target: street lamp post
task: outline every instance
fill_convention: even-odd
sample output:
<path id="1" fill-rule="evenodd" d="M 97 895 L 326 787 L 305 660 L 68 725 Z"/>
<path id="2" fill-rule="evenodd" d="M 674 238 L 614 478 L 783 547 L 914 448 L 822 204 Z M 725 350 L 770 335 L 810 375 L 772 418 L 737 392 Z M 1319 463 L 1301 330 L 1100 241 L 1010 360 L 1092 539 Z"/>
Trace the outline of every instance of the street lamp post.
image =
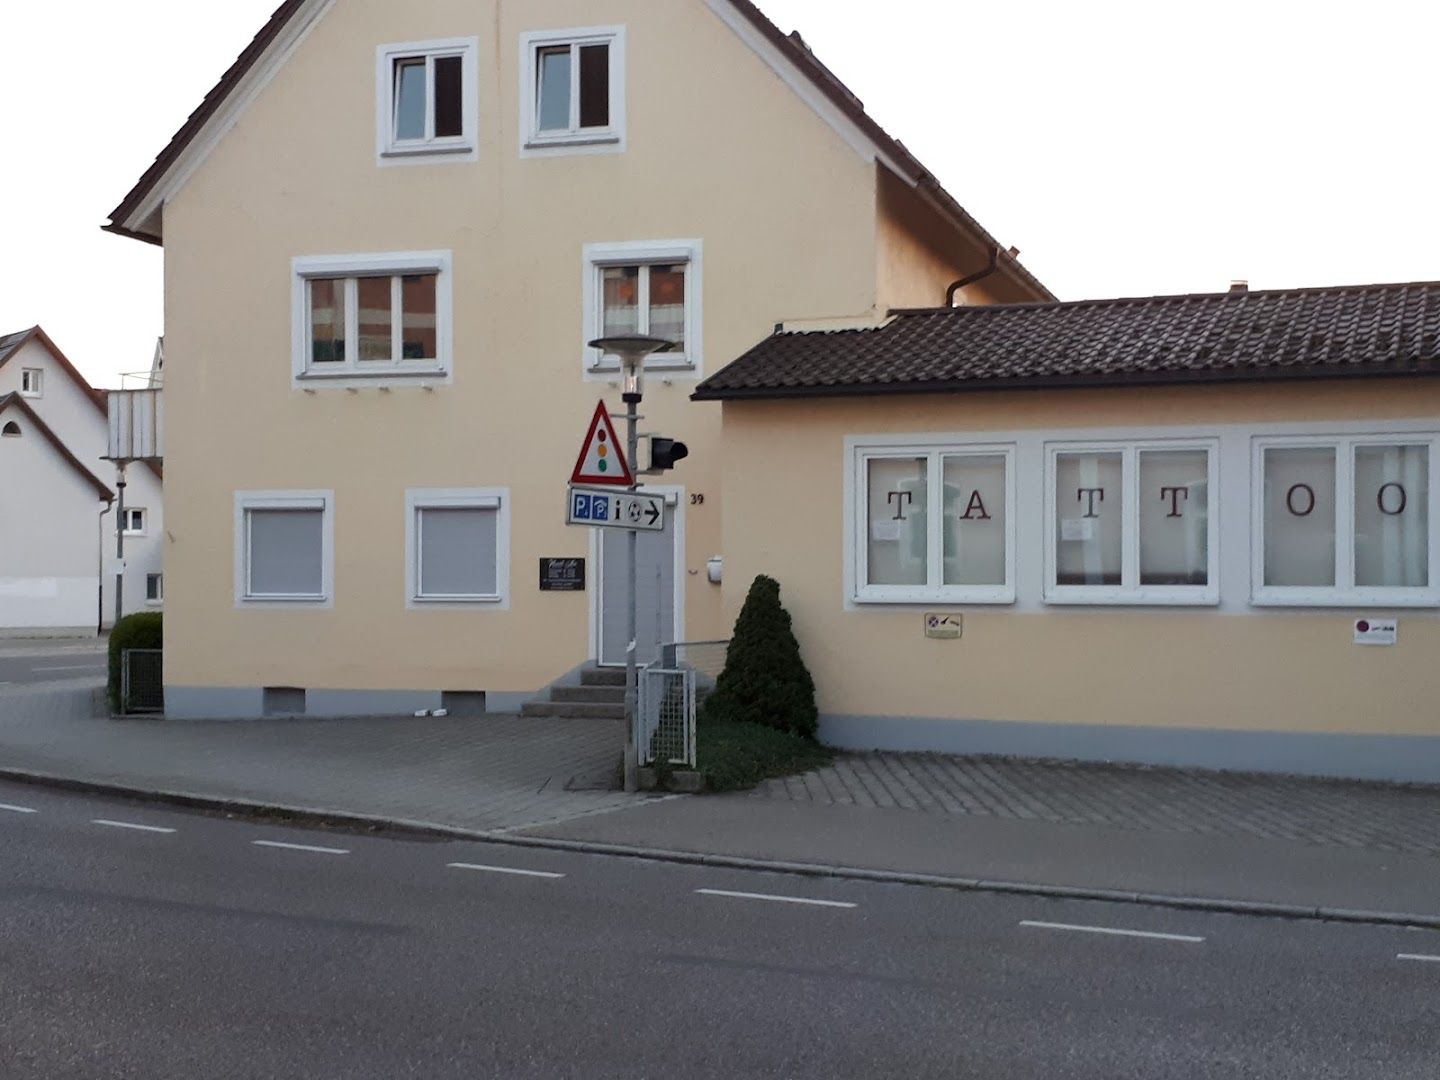
<path id="1" fill-rule="evenodd" d="M 626 406 L 624 417 L 627 425 L 627 460 L 632 474 L 631 493 L 639 489 L 638 444 L 638 408 L 643 398 L 643 364 L 648 355 L 673 349 L 674 343 L 666 339 L 637 335 L 605 337 L 589 343 L 605 355 L 617 355 L 623 372 L 622 399 Z M 637 648 L 638 626 L 638 533 L 634 528 L 627 530 L 627 558 L 628 576 L 626 673 L 625 696 L 626 740 L 624 760 L 624 787 L 627 792 L 638 791 L 639 750 L 638 741 L 638 667 Z"/>

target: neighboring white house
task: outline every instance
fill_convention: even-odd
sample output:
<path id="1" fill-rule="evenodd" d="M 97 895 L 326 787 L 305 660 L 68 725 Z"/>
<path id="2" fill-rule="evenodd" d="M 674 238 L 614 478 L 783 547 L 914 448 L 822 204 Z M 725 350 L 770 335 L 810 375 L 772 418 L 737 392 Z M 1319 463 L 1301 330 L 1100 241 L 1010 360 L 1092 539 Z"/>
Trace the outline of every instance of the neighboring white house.
<path id="1" fill-rule="evenodd" d="M 90 632 L 113 621 L 118 469 L 107 459 L 107 418 L 104 394 L 94 390 L 40 327 L 0 337 L 0 634 L 19 631 Z M 137 464 L 125 470 L 125 567 L 124 612 L 158 609 L 163 601 L 163 488 L 159 470 Z"/>

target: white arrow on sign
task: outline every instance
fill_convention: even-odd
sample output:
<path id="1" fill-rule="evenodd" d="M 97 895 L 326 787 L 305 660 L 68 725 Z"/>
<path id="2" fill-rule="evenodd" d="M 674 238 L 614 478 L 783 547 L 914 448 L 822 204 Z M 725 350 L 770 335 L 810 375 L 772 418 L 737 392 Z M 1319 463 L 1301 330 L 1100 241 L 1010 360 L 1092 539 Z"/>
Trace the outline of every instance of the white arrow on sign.
<path id="1" fill-rule="evenodd" d="M 590 527 L 616 528 L 646 531 L 664 531 L 664 495 L 587 488 L 571 485 L 567 494 L 567 524 Z"/>

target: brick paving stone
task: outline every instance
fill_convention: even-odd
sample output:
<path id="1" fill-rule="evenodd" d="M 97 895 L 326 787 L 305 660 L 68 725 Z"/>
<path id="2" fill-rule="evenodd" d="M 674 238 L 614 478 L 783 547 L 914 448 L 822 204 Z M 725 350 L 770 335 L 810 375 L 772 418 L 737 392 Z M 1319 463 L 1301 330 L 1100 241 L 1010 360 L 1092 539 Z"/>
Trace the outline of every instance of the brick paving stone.
<path id="1" fill-rule="evenodd" d="M 1411 854 L 1440 855 L 1440 788 L 1168 768 L 912 753 L 875 752 L 841 754 L 833 765 L 802 778 L 767 782 L 751 797 L 865 806 L 901 807 L 919 813 L 960 816 L 971 815 L 1209 835 L 1291 840 L 1309 844 Z"/>

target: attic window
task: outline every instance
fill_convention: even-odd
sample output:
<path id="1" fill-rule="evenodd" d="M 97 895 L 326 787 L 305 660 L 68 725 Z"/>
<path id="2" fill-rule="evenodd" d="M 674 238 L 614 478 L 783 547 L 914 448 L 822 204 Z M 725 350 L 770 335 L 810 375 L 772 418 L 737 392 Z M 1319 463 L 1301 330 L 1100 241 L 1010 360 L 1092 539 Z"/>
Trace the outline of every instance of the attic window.
<path id="1" fill-rule="evenodd" d="M 528 34 L 522 37 L 523 104 L 522 129 L 522 151 L 531 153 L 551 151 L 600 152 L 623 149 L 625 133 L 624 64 L 624 29 L 616 27 Z"/>
<path id="2" fill-rule="evenodd" d="M 18 423 L 11 421 L 6 423 L 0 431 L 0 436 L 11 438 L 16 438 L 20 437 L 22 433 Z"/>
<path id="3" fill-rule="evenodd" d="M 382 162 L 441 157 L 474 161 L 477 149 L 478 82 L 476 75 L 477 39 L 459 39 L 380 47 L 377 62 L 378 151 Z"/>
<path id="4" fill-rule="evenodd" d="M 22 396 L 34 398 L 43 397 L 44 372 L 41 368 L 26 368 L 22 370 L 21 392 Z"/>

